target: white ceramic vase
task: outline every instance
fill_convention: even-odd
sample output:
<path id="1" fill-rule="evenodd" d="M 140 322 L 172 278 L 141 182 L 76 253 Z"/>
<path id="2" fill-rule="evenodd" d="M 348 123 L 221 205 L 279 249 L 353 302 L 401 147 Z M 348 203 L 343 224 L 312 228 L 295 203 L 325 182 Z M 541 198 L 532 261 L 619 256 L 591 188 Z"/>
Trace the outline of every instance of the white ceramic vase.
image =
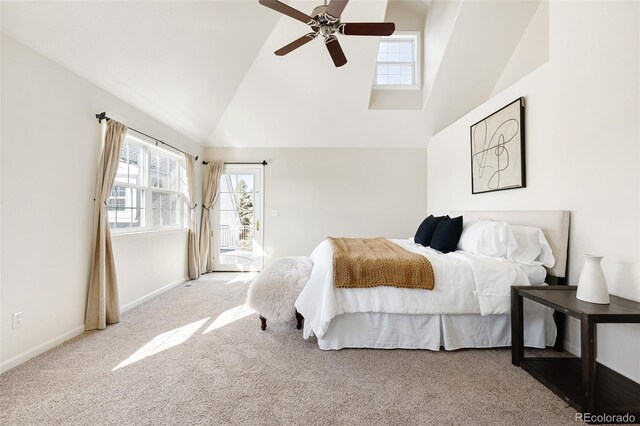
<path id="1" fill-rule="evenodd" d="M 607 283 L 601 265 L 602 256 L 584 255 L 585 262 L 580 275 L 576 297 L 580 300 L 587 302 L 599 304 L 608 304 L 610 303 Z"/>

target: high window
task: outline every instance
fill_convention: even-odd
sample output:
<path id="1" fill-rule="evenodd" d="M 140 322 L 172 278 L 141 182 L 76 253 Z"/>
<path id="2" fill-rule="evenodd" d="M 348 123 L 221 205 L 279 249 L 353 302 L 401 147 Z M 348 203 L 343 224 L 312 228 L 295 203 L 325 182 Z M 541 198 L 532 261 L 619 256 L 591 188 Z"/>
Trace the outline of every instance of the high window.
<path id="1" fill-rule="evenodd" d="M 184 194 L 186 187 L 186 178 L 184 157 L 157 147 L 145 138 L 129 130 L 126 135 L 121 153 L 119 166 L 113 189 L 107 203 L 107 209 L 110 228 L 122 232 L 140 230 L 153 230 L 188 227 L 188 217 Z"/>
<path id="2" fill-rule="evenodd" d="M 385 88 L 400 89 L 419 88 L 420 84 L 419 55 L 419 33 L 409 32 L 398 32 L 393 35 L 388 37 L 381 37 L 376 67 L 376 74 L 374 85 L 377 88 Z"/>

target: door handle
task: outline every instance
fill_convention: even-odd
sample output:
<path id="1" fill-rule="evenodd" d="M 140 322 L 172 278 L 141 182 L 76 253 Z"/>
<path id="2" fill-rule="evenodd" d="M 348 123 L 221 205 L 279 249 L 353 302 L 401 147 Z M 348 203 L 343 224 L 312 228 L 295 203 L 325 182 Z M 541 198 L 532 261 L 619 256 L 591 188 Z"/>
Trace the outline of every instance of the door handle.
<path id="1" fill-rule="evenodd" d="M 256 222 L 256 231 L 259 231 L 260 229 L 260 222 L 258 219 Z"/>

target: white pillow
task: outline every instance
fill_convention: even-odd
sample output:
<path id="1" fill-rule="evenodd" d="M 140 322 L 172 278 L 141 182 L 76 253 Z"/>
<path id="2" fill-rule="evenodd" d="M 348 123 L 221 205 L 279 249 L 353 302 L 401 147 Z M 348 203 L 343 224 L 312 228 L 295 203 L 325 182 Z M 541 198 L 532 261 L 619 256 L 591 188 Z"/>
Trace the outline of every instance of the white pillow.
<path id="1" fill-rule="evenodd" d="M 496 257 L 511 258 L 512 254 L 517 248 L 517 242 L 508 223 L 489 220 L 475 220 L 464 223 L 463 230 L 458 245 L 458 249 L 477 255 Z"/>
<path id="2" fill-rule="evenodd" d="M 515 225 L 511 225 L 512 231 L 516 239 L 518 245 L 517 249 L 512 256 L 512 260 L 522 263 L 530 264 L 538 262 L 547 267 L 553 267 L 556 263 L 550 246 L 542 230 L 536 227 Z"/>

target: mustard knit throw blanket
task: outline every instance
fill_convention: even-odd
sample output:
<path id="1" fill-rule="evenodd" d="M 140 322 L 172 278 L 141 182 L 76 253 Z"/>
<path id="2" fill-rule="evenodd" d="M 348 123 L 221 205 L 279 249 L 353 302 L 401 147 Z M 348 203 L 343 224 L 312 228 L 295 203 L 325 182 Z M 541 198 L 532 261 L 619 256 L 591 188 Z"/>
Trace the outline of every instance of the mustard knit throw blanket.
<path id="1" fill-rule="evenodd" d="M 363 239 L 355 238 L 337 238 L 329 237 L 333 247 L 333 270 L 334 284 L 336 288 L 366 288 L 380 286 L 391 286 L 401 288 L 413 288 L 430 290 L 434 288 L 434 276 L 432 266 L 428 259 L 419 254 L 410 252 L 384 238 Z"/>

